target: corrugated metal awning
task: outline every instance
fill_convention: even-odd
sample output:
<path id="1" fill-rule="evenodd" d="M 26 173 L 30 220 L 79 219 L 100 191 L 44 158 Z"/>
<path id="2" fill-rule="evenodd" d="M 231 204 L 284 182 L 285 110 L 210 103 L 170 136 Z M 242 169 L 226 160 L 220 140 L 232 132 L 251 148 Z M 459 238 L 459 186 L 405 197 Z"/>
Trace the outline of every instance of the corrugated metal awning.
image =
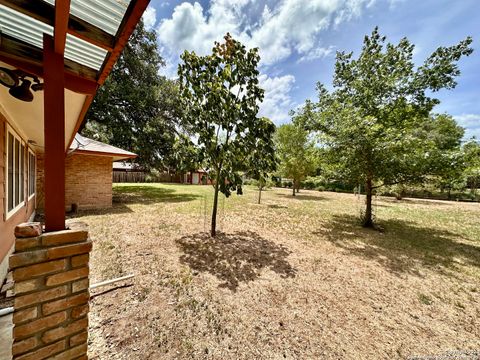
<path id="1" fill-rule="evenodd" d="M 2 35 L 4 34 L 34 46 L 40 49 L 43 47 L 43 34 L 53 35 L 53 26 L 47 24 L 0 4 L 0 31 Z M 75 62 L 93 69 L 97 71 L 100 70 L 107 55 L 107 51 L 99 47 L 89 43 L 70 34 L 67 34 L 65 53 L 65 58 L 69 59 Z"/>
<path id="2" fill-rule="evenodd" d="M 112 35 L 116 34 L 125 14 L 130 3 L 130 0 L 71 0 L 70 9 L 70 14 L 76 16 L 105 31 Z M 43 0 L 51 5 L 55 5 L 55 0 Z"/>
<path id="3" fill-rule="evenodd" d="M 69 21 L 64 55 L 66 59 L 93 70 L 99 74 L 107 62 L 109 53 L 113 48 L 122 32 L 121 28 L 131 9 L 135 4 L 134 0 L 71 0 L 70 4 Z M 0 36 L 10 45 L 18 40 L 18 46 L 21 58 L 27 52 L 28 46 L 34 46 L 33 52 L 43 49 L 43 34 L 54 35 L 55 15 L 55 0 L 32 0 L 28 1 L 12 0 L 3 0 L 0 6 Z M 9 53 L 11 49 L 3 49 L 0 38 L 0 52 Z M 80 71 L 78 73 L 89 73 L 89 71 Z"/>

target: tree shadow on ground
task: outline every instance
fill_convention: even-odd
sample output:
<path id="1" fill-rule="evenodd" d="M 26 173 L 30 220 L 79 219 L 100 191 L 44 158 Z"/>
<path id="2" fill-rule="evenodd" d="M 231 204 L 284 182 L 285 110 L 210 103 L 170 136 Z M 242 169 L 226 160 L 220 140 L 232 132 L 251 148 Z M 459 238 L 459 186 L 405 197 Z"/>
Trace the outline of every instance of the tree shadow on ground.
<path id="1" fill-rule="evenodd" d="M 306 194 L 298 193 L 294 196 L 290 193 L 291 194 L 287 194 L 281 193 L 283 194 L 276 194 L 277 196 L 294 200 L 305 201 L 322 201 L 326 200 L 324 197 L 320 196 Z"/>
<path id="2" fill-rule="evenodd" d="M 426 199 L 407 198 L 403 198 L 399 200 L 394 197 L 382 197 L 380 200 L 387 203 L 402 204 L 426 205 L 431 206 L 444 206 L 449 205 L 448 200 Z M 454 203 L 452 199 L 452 204 Z"/>
<path id="3" fill-rule="evenodd" d="M 289 207 L 285 205 L 273 204 L 268 204 L 267 206 L 268 208 L 277 209 L 286 209 Z"/>
<path id="4" fill-rule="evenodd" d="M 79 218 L 87 216 L 105 215 L 120 214 L 126 214 L 134 212 L 129 207 L 124 204 L 119 204 L 113 203 L 112 207 L 107 208 L 95 209 L 83 209 L 76 211 L 78 212 L 67 211 L 65 215 L 67 219 L 75 218 Z M 35 221 L 42 222 L 42 224 L 45 220 L 45 218 L 43 210 L 37 210 L 35 217 Z"/>
<path id="5" fill-rule="evenodd" d="M 188 193 L 182 193 L 178 192 L 174 189 L 150 186 L 130 186 L 123 186 L 114 188 L 113 193 L 113 203 L 125 203 L 129 204 L 136 203 L 147 204 L 167 202 L 172 203 L 185 202 L 192 201 L 200 197 L 200 195 Z"/>
<path id="6" fill-rule="evenodd" d="M 256 280 L 260 276 L 262 269 L 270 269 L 284 278 L 295 277 L 296 271 L 288 262 L 287 258 L 291 252 L 285 247 L 263 238 L 253 231 L 242 231 L 231 234 L 218 233 L 214 239 L 206 233 L 200 233 L 182 237 L 176 241 L 183 253 L 180 258 L 180 262 L 187 265 L 193 270 L 210 273 L 223 282 L 220 286 L 236 291 L 240 283 L 245 283 Z"/>
<path id="7" fill-rule="evenodd" d="M 334 216 L 331 221 L 327 223 L 323 229 L 314 232 L 314 234 L 323 236 L 337 246 L 343 249 L 349 254 L 375 260 L 393 273 L 398 274 L 407 273 L 419 275 L 422 268 L 429 268 L 453 276 L 462 276 L 460 266 L 480 268 L 480 244 L 473 244 L 459 235 L 449 231 L 424 227 L 414 222 L 393 219 L 381 221 L 381 226 L 385 228 L 385 232 L 380 232 L 376 230 L 362 228 L 357 217 L 344 215 L 343 216 Z"/>

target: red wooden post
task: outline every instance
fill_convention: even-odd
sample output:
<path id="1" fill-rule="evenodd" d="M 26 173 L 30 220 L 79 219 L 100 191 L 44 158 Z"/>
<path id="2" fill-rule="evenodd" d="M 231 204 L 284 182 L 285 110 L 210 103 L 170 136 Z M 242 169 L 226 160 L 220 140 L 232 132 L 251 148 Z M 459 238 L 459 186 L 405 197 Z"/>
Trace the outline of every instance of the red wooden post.
<path id="1" fill-rule="evenodd" d="M 44 78 L 44 128 L 45 150 L 44 170 L 45 188 L 45 229 L 47 232 L 65 230 L 65 104 L 64 91 L 65 85 L 64 70 L 64 59 L 63 54 L 54 53 L 54 41 L 51 36 L 44 34 L 43 42 Z"/>

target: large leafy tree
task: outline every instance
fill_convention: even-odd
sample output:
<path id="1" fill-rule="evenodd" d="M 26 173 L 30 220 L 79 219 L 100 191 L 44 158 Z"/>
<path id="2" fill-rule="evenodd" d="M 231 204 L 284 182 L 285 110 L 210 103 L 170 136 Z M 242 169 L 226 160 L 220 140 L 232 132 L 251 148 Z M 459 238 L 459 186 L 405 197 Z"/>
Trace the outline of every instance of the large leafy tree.
<path id="1" fill-rule="evenodd" d="M 210 172 L 210 176 L 215 180 L 214 198 L 211 225 L 211 235 L 216 236 L 216 217 L 219 191 L 228 197 L 235 190 L 241 194 L 242 177 L 240 173 L 248 164 L 249 153 L 254 150 L 259 141 L 267 141 L 272 135 L 265 123 L 258 118 L 259 103 L 263 100 L 264 92 L 259 86 L 257 65 L 259 61 L 258 49 L 247 50 L 244 46 L 227 34 L 224 43 L 215 43 L 211 55 L 199 56 L 193 52 L 185 51 L 181 57 L 183 63 L 179 64 L 178 71 L 183 106 L 185 110 L 185 121 L 196 135 L 196 139 L 199 149 L 200 159 Z"/>
<path id="2" fill-rule="evenodd" d="M 118 61 L 104 84 L 99 90 L 86 116 L 87 122 L 86 127 L 82 130 L 82 134 L 134 152 L 138 154 L 137 162 L 145 168 L 163 168 L 168 160 L 177 136 L 178 125 L 181 120 L 181 109 L 178 86 L 175 82 L 159 74 L 160 68 L 165 64 L 158 51 L 156 33 L 145 29 L 141 20 L 124 49 Z"/>
<path id="3" fill-rule="evenodd" d="M 420 181 L 429 167 L 428 160 L 430 151 L 436 147 L 435 141 L 425 136 L 425 123 L 429 121 L 429 114 L 440 101 L 433 96 L 441 89 L 453 89 L 456 85 L 456 78 L 460 73 L 457 63 L 459 59 L 472 53 L 470 36 L 452 47 L 440 47 L 427 58 L 421 66 L 416 67 L 412 59 L 415 46 L 405 38 L 401 39 L 398 44 L 386 43 L 386 38 L 375 28 L 371 35 L 365 37 L 362 50 L 358 58 L 354 60 L 353 53 L 337 52 L 332 91 L 328 91 L 322 83 L 317 85 L 319 100 L 315 103 L 308 103 L 297 115 L 300 121 L 310 129 L 319 131 L 323 144 L 329 148 L 341 175 L 353 182 L 363 184 L 366 192 L 366 207 L 363 219 L 363 226 L 373 227 L 372 212 L 372 195 L 376 187 L 400 183 Z"/>
<path id="4" fill-rule="evenodd" d="M 309 135 L 307 131 L 301 127 L 295 124 L 284 124 L 277 128 L 275 139 L 277 155 L 279 159 L 279 173 L 283 176 L 293 179 L 293 191 L 292 195 L 295 196 L 298 191 L 301 181 L 315 170 L 316 165 L 315 156 L 316 153 L 313 142 L 309 140 Z"/>

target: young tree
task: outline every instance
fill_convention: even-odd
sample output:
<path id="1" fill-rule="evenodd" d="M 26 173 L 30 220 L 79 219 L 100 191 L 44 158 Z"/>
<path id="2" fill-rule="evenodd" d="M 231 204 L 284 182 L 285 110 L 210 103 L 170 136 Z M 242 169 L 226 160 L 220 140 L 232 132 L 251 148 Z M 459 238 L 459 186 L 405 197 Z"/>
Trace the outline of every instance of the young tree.
<path id="1" fill-rule="evenodd" d="M 181 116 L 181 109 L 178 86 L 175 82 L 160 75 L 159 70 L 165 64 L 159 54 L 156 35 L 155 31 L 147 31 L 140 21 L 112 71 L 102 87 L 98 91 L 86 117 L 87 123 L 81 134 L 134 152 L 139 155 L 136 161 L 143 167 L 148 169 L 164 167 L 167 157 L 171 154 Z"/>
<path id="2" fill-rule="evenodd" d="M 197 148 L 188 135 L 184 134 L 180 134 L 175 140 L 173 145 L 171 154 L 168 156 L 168 160 L 167 162 L 168 168 L 179 174 L 182 176 L 188 172 L 195 170 L 201 167 L 198 157 L 199 157 Z"/>
<path id="3" fill-rule="evenodd" d="M 308 138 L 308 132 L 299 126 L 292 124 L 286 124 L 277 128 L 275 139 L 277 153 L 279 160 L 279 171 L 282 175 L 293 179 L 293 190 L 292 195 L 295 196 L 298 191 L 301 182 L 304 178 L 315 170 L 316 163 L 314 158 L 315 152 L 313 144 Z"/>
<path id="4" fill-rule="evenodd" d="M 429 151 L 435 148 L 435 141 L 425 141 L 424 125 L 430 113 L 439 100 L 433 97 L 434 93 L 442 89 L 453 89 L 456 85 L 455 79 L 460 73 L 457 63 L 459 59 L 472 53 L 470 36 L 452 47 L 440 47 L 417 68 L 412 61 L 414 46 L 405 37 L 397 44 L 386 43 L 386 38 L 379 34 L 378 27 L 370 35 L 365 37 L 363 47 L 359 59 L 353 59 L 352 53 L 337 52 L 332 93 L 321 84 L 317 85 L 319 101 L 313 104 L 309 103 L 298 115 L 303 123 L 310 129 L 319 131 L 324 145 L 328 147 L 340 168 L 343 175 L 348 179 L 364 185 L 366 193 L 366 209 L 362 224 L 366 227 L 373 227 L 372 210 L 372 194 L 377 187 L 419 180 L 425 175 Z"/>
<path id="5" fill-rule="evenodd" d="M 461 189 L 465 187 L 464 171 L 466 166 L 464 153 L 461 148 L 461 141 L 464 135 L 464 129 L 456 123 L 452 116 L 445 114 L 434 114 L 427 119 L 422 129 L 426 143 L 432 142 L 433 146 L 429 150 L 426 162 L 427 167 L 424 171 L 425 175 L 432 175 L 436 183 L 442 191 L 447 190 L 449 199 L 452 189 Z"/>
<path id="6" fill-rule="evenodd" d="M 183 63 L 179 64 L 178 71 L 183 106 L 185 110 L 185 120 L 196 135 L 200 158 L 210 172 L 210 176 L 215 180 L 213 209 L 211 223 L 211 237 L 216 236 L 216 217 L 219 191 L 228 197 L 235 189 L 238 194 L 242 193 L 242 180 L 240 173 L 248 164 L 248 156 L 255 148 L 259 141 L 268 142 L 272 134 L 257 117 L 259 103 L 263 100 L 264 92 L 259 86 L 257 65 L 259 61 L 258 49 L 246 50 L 245 46 L 227 34 L 222 44 L 216 42 L 211 55 L 199 56 L 192 52 L 185 51 L 181 57 Z"/>
<path id="7" fill-rule="evenodd" d="M 462 149 L 464 154 L 465 161 L 465 165 L 464 176 L 466 179 L 467 186 L 469 187 L 474 198 L 476 198 L 477 194 L 477 190 L 480 180 L 480 145 L 475 139 L 471 139 L 463 145 Z"/>
<path id="8" fill-rule="evenodd" d="M 263 130 L 260 130 L 270 135 L 269 136 L 263 137 L 257 139 L 253 150 L 249 155 L 246 162 L 248 169 L 247 171 L 250 176 L 258 181 L 258 186 L 259 190 L 258 197 L 258 204 L 261 204 L 261 199 L 262 191 L 270 174 L 277 170 L 277 158 L 275 155 L 275 145 L 273 139 L 273 135 L 275 132 L 276 128 L 272 121 L 264 117 L 258 120 L 260 120 L 259 128 Z"/>

